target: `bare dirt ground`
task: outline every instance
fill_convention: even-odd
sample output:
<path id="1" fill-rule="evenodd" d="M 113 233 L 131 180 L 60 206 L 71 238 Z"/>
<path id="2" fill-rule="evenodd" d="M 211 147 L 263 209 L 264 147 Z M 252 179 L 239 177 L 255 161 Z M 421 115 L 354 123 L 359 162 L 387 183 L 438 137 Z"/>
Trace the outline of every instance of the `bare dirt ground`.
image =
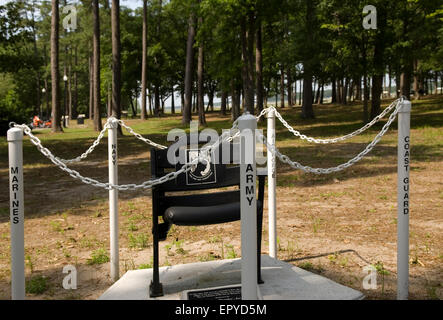
<path id="1" fill-rule="evenodd" d="M 371 156 L 345 172 L 326 177 L 294 172 L 279 164 L 278 177 L 278 258 L 361 291 L 370 299 L 396 299 L 396 145 L 396 130 L 391 130 Z M 32 165 L 25 172 L 26 208 L 25 217 L 26 271 L 28 282 L 41 276 L 45 277 L 42 294 L 27 294 L 29 299 L 97 299 L 112 283 L 109 277 L 109 263 L 92 259 L 101 247 L 106 259 L 109 246 L 109 228 L 107 192 L 76 182 L 43 160 L 40 165 Z M 410 299 L 441 299 L 443 295 L 443 163 L 441 155 L 415 161 L 412 155 L 410 234 Z M 217 259 L 240 257 L 240 223 L 199 227 L 173 227 L 166 241 L 161 243 L 161 266 Z M 120 192 L 120 264 L 121 274 L 130 269 L 152 267 L 151 200 L 149 191 Z M 0 299 L 10 299 L 10 275 L 8 185 L 7 168 L 0 169 L 0 200 L 2 208 L 0 214 Z M 120 183 L 139 182 L 149 179 L 149 153 L 147 149 L 136 154 L 123 154 L 120 160 Z M 298 147 L 296 153 L 308 163 L 313 151 L 320 155 L 339 150 L 345 160 L 356 153 L 366 144 L 359 143 L 341 144 L 335 149 L 321 146 L 316 149 Z M 103 157 L 73 167 L 85 174 L 103 180 L 107 180 L 106 152 L 101 152 Z M 69 291 L 62 288 L 63 266 L 75 265 L 78 271 L 78 289 Z M 364 266 L 377 265 L 379 271 L 376 290 L 363 290 Z M 428 135 L 435 135 L 435 128 L 413 128 L 410 136 L 416 136 L 417 144 Z M 263 255 L 268 251 L 267 203 L 265 202 L 263 241 Z M 441 148 L 441 129 L 436 136 L 436 148 Z M 335 165 L 329 162 L 322 163 L 314 159 L 316 166 Z M 416 153 L 426 152 L 417 146 Z M 106 150 L 106 142 L 100 151 Z"/>

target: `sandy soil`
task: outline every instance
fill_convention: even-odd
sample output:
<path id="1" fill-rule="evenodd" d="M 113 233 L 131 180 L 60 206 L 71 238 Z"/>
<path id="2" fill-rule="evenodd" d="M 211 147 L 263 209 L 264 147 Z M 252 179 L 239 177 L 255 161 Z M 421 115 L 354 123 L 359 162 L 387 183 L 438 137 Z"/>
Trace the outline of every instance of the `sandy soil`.
<path id="1" fill-rule="evenodd" d="M 369 158 L 346 172 L 325 178 L 289 171 L 288 167 L 280 166 L 278 194 L 278 258 L 327 277 L 337 282 L 362 291 L 369 299 L 396 299 L 396 149 L 379 147 L 376 152 L 384 161 L 379 161 Z M 97 299 L 112 283 L 109 277 L 109 263 L 87 264 L 93 252 L 99 248 L 109 249 L 109 228 L 107 192 L 80 184 L 49 165 L 35 166 L 25 172 L 26 204 L 26 214 L 25 231 L 27 281 L 41 275 L 46 277 L 48 288 L 41 294 L 28 294 L 29 299 Z M 441 299 L 443 295 L 443 162 L 438 160 L 413 163 L 411 172 L 410 259 L 410 299 Z M 166 241 L 161 243 L 161 266 L 215 259 L 240 257 L 240 224 L 236 222 L 222 225 L 199 227 L 173 227 Z M 121 274 L 130 269 L 149 266 L 152 261 L 151 200 L 149 191 L 120 192 L 120 260 Z M 9 212 L 2 209 L 0 217 L 0 299 L 10 299 Z M 120 159 L 120 182 L 143 181 L 149 178 L 149 152 L 144 152 L 134 156 L 129 155 Z M 85 174 L 106 180 L 107 169 L 105 160 L 73 166 Z M 70 264 L 78 267 L 78 290 L 68 291 L 62 288 L 63 267 Z M 380 272 L 376 290 L 364 290 L 362 284 L 365 274 L 363 268 L 371 264 L 378 264 Z M 6 170 L 1 170 L 0 201 L 7 206 L 8 198 Z M 267 206 L 265 201 L 263 241 L 263 254 L 268 252 Z M 50 184 L 43 178 L 48 175 L 48 169 L 51 173 Z M 343 149 L 345 154 L 355 151 Z"/>

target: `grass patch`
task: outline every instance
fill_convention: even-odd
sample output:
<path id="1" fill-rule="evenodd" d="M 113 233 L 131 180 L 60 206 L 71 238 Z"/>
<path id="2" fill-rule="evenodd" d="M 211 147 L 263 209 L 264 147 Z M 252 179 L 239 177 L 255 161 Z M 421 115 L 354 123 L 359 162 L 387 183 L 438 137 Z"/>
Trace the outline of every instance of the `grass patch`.
<path id="1" fill-rule="evenodd" d="M 110 259 L 106 250 L 102 248 L 101 248 L 92 252 L 91 256 L 92 257 L 87 260 L 87 264 L 89 265 L 102 264 L 106 263 L 110 261 Z"/>
<path id="2" fill-rule="evenodd" d="M 0 210 L 0 217 L 7 217 L 9 214 L 9 208 L 7 207 L 1 207 Z"/>
<path id="3" fill-rule="evenodd" d="M 129 247 L 134 249 L 137 248 L 141 249 L 146 248 L 148 247 L 149 243 L 150 243 L 148 234 L 142 233 L 135 235 L 132 233 L 131 232 L 128 236 L 129 243 Z"/>
<path id="4" fill-rule="evenodd" d="M 310 262 L 305 262 L 300 264 L 297 266 L 305 270 L 308 270 L 309 271 L 314 269 L 314 267 L 312 263 Z"/>
<path id="5" fill-rule="evenodd" d="M 227 248 L 226 257 L 228 259 L 234 259 L 238 257 L 237 253 L 236 253 L 233 245 L 226 244 L 225 247 Z"/>
<path id="6" fill-rule="evenodd" d="M 35 276 L 30 279 L 26 281 L 26 292 L 30 294 L 41 294 L 47 291 L 48 287 L 49 287 L 48 280 L 46 277 L 40 276 Z"/>

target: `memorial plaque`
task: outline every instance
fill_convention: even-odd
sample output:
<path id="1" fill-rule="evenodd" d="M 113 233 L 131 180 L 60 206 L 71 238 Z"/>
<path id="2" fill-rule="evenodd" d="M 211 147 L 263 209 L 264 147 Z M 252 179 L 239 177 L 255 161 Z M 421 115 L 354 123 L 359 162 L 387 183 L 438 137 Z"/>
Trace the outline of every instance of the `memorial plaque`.
<path id="1" fill-rule="evenodd" d="M 185 300 L 241 300 L 241 285 L 234 285 L 236 286 L 231 286 L 212 288 L 201 289 L 191 290 L 185 291 L 183 295 Z"/>
<path id="2" fill-rule="evenodd" d="M 213 163 L 212 159 L 214 159 L 214 154 L 212 151 L 209 158 L 207 162 L 200 162 L 196 165 L 189 171 L 187 172 L 186 177 L 186 185 L 195 185 L 216 183 L 217 181 L 215 164 Z M 200 156 L 200 150 L 196 149 L 188 149 L 187 152 L 187 163 L 193 162 L 196 158 Z"/>

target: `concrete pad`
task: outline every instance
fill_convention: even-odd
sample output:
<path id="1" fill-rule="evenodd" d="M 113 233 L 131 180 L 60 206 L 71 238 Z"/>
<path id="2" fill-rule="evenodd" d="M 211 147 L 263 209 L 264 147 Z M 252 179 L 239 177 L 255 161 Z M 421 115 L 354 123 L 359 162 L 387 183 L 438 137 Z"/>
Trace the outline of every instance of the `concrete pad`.
<path id="1" fill-rule="evenodd" d="M 364 295 L 360 292 L 323 277 L 294 266 L 288 263 L 271 258 L 266 255 L 262 255 L 262 277 L 265 283 L 259 285 L 260 293 L 264 300 L 354 300 L 363 299 Z M 183 295 L 182 292 L 187 290 L 220 287 L 232 285 L 241 284 L 241 259 L 231 259 L 178 265 L 160 268 L 160 277 L 165 295 L 154 299 L 161 300 L 180 300 Z M 98 300 L 150 300 L 149 293 L 149 287 L 152 277 L 152 269 L 128 271 L 119 281 L 113 284 Z"/>

